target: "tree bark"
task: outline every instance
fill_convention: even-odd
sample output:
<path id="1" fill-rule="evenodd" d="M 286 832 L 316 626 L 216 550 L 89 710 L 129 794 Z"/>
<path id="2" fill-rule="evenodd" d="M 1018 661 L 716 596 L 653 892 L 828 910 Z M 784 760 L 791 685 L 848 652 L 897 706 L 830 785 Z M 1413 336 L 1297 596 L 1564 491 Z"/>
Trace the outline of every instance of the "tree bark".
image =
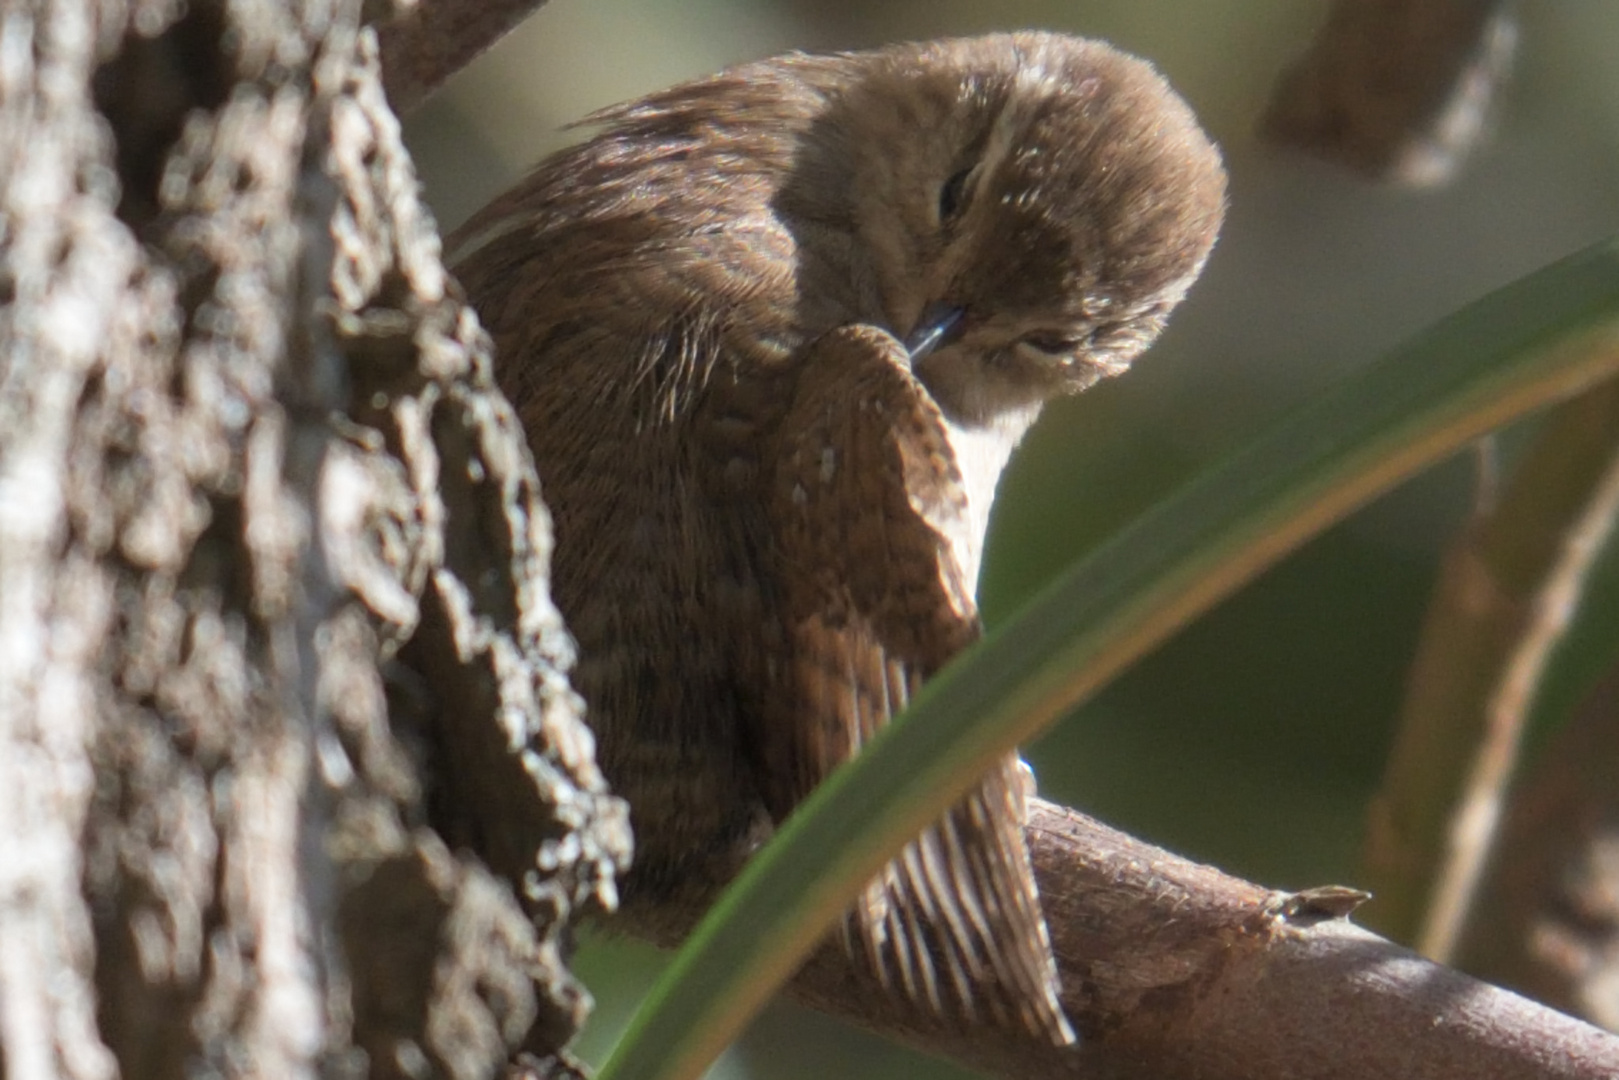
<path id="1" fill-rule="evenodd" d="M 491 1076 L 522 1050 L 533 1072 L 568 1074 L 561 1051 L 589 1000 L 559 960 L 558 933 L 575 908 L 609 899 L 629 846 L 623 806 L 606 793 L 563 673 L 570 648 L 544 590 L 549 532 L 520 430 L 489 378 L 488 341 L 448 287 L 357 3 L 39 1 L 0 9 L 0 285 L 0 707 L 0 1044 L 8 1077 L 168 1077 L 204 1070 L 228 1076 Z M 452 853 L 431 825 L 456 829 L 457 813 L 428 814 L 436 784 L 424 753 L 449 732 L 447 716 L 505 759 L 507 794 L 535 838 L 524 902 L 471 856 Z"/>

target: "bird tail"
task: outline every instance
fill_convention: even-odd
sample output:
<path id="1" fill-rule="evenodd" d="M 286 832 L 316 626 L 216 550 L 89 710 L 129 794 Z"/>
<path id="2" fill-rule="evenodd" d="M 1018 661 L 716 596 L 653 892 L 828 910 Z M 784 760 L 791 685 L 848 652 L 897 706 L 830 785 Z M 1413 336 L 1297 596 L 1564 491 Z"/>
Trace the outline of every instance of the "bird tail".
<path id="1" fill-rule="evenodd" d="M 1021 827 L 1026 817 L 1023 764 L 1012 754 L 974 791 L 902 851 L 865 889 L 845 923 L 845 945 L 856 962 L 868 968 L 882 984 L 939 1018 L 1025 1031 L 1059 1046 L 1073 1044 L 1077 1037 L 1060 1004 L 1058 977 Z"/>

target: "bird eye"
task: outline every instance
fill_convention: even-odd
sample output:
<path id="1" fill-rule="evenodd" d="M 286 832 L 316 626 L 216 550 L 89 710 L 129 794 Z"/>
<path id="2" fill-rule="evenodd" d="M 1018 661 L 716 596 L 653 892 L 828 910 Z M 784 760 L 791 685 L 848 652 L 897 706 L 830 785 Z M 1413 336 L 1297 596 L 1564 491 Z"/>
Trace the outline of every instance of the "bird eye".
<path id="1" fill-rule="evenodd" d="M 973 173 L 973 168 L 969 167 L 957 172 L 947 179 L 940 189 L 938 211 L 940 224 L 949 222 L 962 210 L 965 201 L 967 185 Z"/>
<path id="2" fill-rule="evenodd" d="M 1071 355 L 1079 350 L 1085 342 L 1085 338 L 1064 336 L 1057 334 L 1033 334 L 1023 338 L 1022 343 L 1046 355 L 1058 357 Z"/>

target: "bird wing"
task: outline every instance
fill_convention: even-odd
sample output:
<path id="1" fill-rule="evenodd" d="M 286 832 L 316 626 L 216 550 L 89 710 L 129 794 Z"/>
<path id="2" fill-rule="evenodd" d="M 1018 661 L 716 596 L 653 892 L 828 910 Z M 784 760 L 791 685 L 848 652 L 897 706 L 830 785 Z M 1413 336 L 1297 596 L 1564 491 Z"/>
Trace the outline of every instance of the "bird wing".
<path id="1" fill-rule="evenodd" d="M 982 633 L 961 546 L 969 532 L 966 495 L 941 413 L 911 372 L 907 352 L 892 336 L 872 326 L 849 326 L 827 334 L 812 345 L 780 431 L 767 510 L 779 565 L 774 575 L 789 658 L 775 673 L 756 737 L 765 797 L 778 821 L 904 706 L 921 684 Z M 1075 1038 L 1058 1002 L 1056 973 L 1021 828 L 1026 815 L 1024 769 L 1014 753 L 1002 760 L 967 797 L 904 849 L 865 890 L 846 922 L 845 939 L 855 960 L 937 1016 L 962 1019 L 1023 1028 L 1063 1045 Z"/>

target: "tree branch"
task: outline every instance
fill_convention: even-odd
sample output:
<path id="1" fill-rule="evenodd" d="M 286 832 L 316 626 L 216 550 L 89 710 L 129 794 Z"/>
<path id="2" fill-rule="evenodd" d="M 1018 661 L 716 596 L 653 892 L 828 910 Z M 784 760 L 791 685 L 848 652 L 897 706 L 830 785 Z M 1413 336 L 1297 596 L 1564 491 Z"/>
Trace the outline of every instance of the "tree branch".
<path id="1" fill-rule="evenodd" d="M 1598 448 L 1607 448 L 1607 459 L 1590 479 L 1584 500 L 1560 532 L 1556 554 L 1530 600 L 1522 631 L 1506 656 L 1486 707 L 1484 737 L 1476 749 L 1456 809 L 1446 856 L 1438 868 L 1432 899 L 1417 946 L 1426 955 L 1449 962 L 1478 894 L 1486 863 L 1495 849 L 1506 792 L 1517 769 L 1524 734 L 1533 705 L 1542 688 L 1554 651 L 1563 642 L 1587 589 L 1592 572 L 1619 522 L 1619 384 L 1610 381 L 1571 403 L 1574 417 L 1587 420 L 1578 433 L 1594 437 Z M 1562 472 L 1577 472 L 1584 463 L 1576 456 Z"/>
<path id="2" fill-rule="evenodd" d="M 543 4 L 546 0 L 482 0 L 472 3 L 449 0 L 418 0 L 414 3 L 398 2 L 394 15 L 377 26 L 383 66 L 383 84 L 392 108 L 402 116 L 433 94 L 450 77 L 475 59 Z"/>
<path id="3" fill-rule="evenodd" d="M 1274 143 L 1308 152 L 1381 180 L 1414 187 L 1442 184 L 1452 177 L 1484 129 L 1493 93 L 1510 64 L 1516 37 L 1516 21 L 1501 0 L 1338 0 L 1308 53 L 1279 79 L 1260 125 L 1261 136 Z"/>
<path id="4" fill-rule="evenodd" d="M 1517 783 L 1481 899 L 1457 951 L 1460 965 L 1611 1030 L 1619 1031 L 1619 669 L 1615 667 Z"/>
<path id="5" fill-rule="evenodd" d="M 1608 381 L 1553 409 L 1497 505 L 1477 517 L 1447 552 L 1410 677 L 1399 730 L 1381 789 L 1371 808 L 1364 860 L 1371 887 L 1381 898 L 1372 918 L 1379 930 L 1405 940 L 1454 938 L 1463 904 L 1442 936 L 1423 930 L 1450 864 L 1478 864 L 1493 841 L 1493 828 L 1458 830 L 1455 822 L 1480 818 L 1477 811 L 1463 819 L 1464 797 L 1483 807 L 1502 802 L 1532 690 L 1539 685 L 1537 665 L 1571 616 L 1570 581 L 1583 577 L 1601 533 L 1611 528 L 1613 472 L 1619 451 L 1619 383 Z"/>
<path id="6" fill-rule="evenodd" d="M 1598 1080 L 1619 1074 L 1619 1038 L 1417 956 L 1340 918 L 1364 895 L 1335 887 L 1292 894 L 1268 890 L 1153 847 L 1070 810 L 1036 799 L 1027 831 L 1065 991 L 1064 1004 L 1083 1035 L 1080 1047 L 1067 1050 L 990 1031 L 952 1029 L 922 1017 L 857 973 L 836 945 L 820 948 L 790 986 L 804 1003 L 919 1048 L 1005 1077 L 1107 1077 L 1111 1080 L 1278 1080 L 1301 1077 L 1322 1080 Z"/>

